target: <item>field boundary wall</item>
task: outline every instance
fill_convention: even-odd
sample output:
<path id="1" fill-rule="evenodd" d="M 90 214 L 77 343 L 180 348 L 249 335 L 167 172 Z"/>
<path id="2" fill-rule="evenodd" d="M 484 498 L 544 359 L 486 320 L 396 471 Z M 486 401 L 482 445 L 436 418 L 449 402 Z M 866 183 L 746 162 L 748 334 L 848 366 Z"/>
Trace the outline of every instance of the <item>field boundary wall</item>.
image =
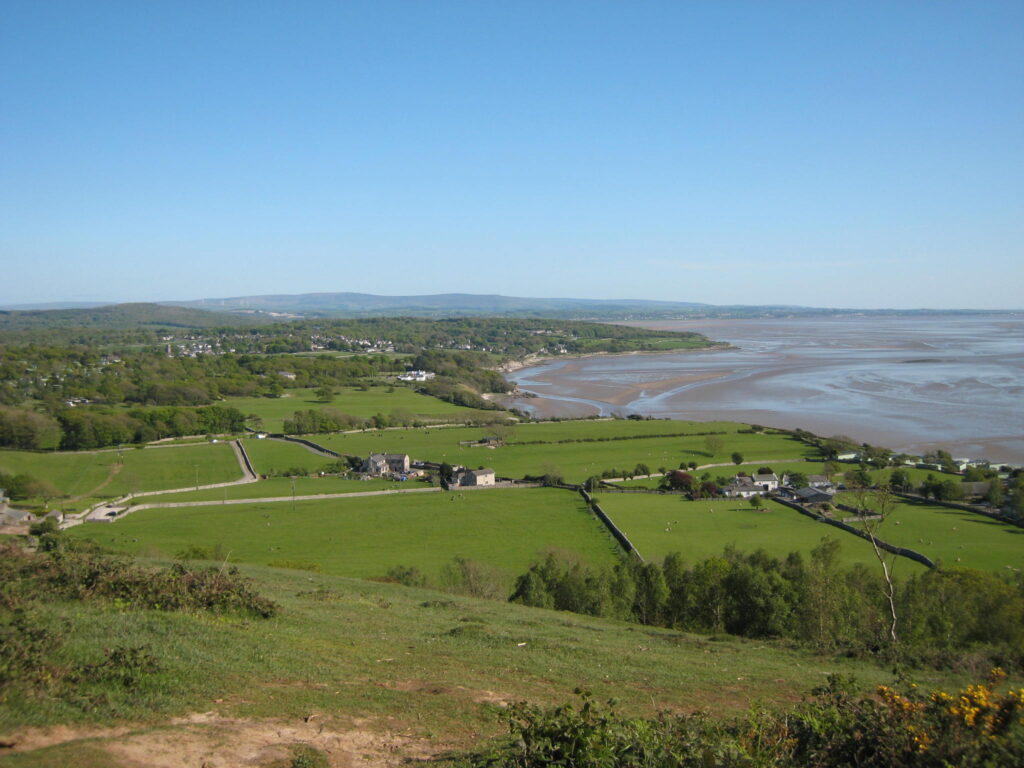
<path id="1" fill-rule="evenodd" d="M 645 562 L 642 556 L 626 535 L 621 531 L 599 505 L 593 499 L 585 489 L 579 487 L 578 491 L 584 500 L 593 512 L 606 527 L 619 544 L 623 547 L 627 555 L 631 555 L 637 558 L 640 562 Z"/>
<path id="2" fill-rule="evenodd" d="M 974 513 L 1017 527 L 1024 528 L 1024 523 L 997 512 L 972 505 L 948 501 L 942 501 L 928 498 L 915 494 L 896 492 L 896 496 L 912 501 L 922 501 L 930 504 Z"/>
<path id="3" fill-rule="evenodd" d="M 845 531 L 868 541 L 872 539 L 866 532 L 847 523 L 820 515 L 797 503 L 789 500 L 777 497 L 772 497 L 774 501 L 797 511 L 817 521 L 822 522 Z M 879 548 L 890 553 L 913 560 L 932 569 L 936 568 L 935 563 L 924 555 L 908 548 L 900 547 L 890 544 L 877 537 L 873 537 Z"/>

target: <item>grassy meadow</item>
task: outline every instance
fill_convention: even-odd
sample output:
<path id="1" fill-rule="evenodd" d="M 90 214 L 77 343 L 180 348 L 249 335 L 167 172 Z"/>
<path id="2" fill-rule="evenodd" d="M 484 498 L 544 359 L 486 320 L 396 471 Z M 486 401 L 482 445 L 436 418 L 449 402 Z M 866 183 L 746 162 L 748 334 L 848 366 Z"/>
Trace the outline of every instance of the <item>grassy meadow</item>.
<path id="1" fill-rule="evenodd" d="M 792 551 L 800 551 L 806 558 L 824 537 L 836 538 L 842 545 L 840 560 L 844 565 L 874 562 L 874 554 L 867 542 L 833 527 L 817 522 L 768 499 L 760 511 L 753 509 L 745 500 L 723 499 L 688 501 L 679 496 L 669 495 L 598 493 L 596 495 L 601 506 L 647 560 L 660 561 L 669 552 L 680 552 L 689 563 L 721 554 L 726 546 L 732 545 L 744 553 L 762 549 L 773 556 L 782 558 Z M 919 567 L 907 561 L 908 567 Z"/>
<path id="2" fill-rule="evenodd" d="M 242 444 L 256 472 L 265 475 L 278 474 L 293 469 L 302 469 L 311 474 L 334 462 L 333 458 L 315 453 L 300 444 L 272 439 L 247 438 L 243 440 Z M 312 437 L 313 442 L 317 442 L 316 437 Z"/>
<path id="3" fill-rule="evenodd" d="M 640 421 L 615 420 L 525 424 L 515 427 L 504 445 L 494 448 L 459 446 L 460 441 L 478 440 L 494 433 L 486 427 L 380 430 L 316 436 L 312 440 L 339 452 L 363 455 L 373 452 L 407 453 L 414 459 L 441 461 L 473 467 L 485 466 L 494 468 L 499 475 L 514 477 L 552 473 L 560 474 L 569 482 L 581 482 L 589 476 L 614 468 L 631 471 L 641 462 L 655 472 L 660 466 L 674 468 L 693 459 L 699 463 L 728 462 L 732 451 L 739 451 L 751 460 L 765 462 L 780 459 L 817 458 L 815 449 L 790 436 L 776 433 L 758 434 L 739 434 L 739 424 L 709 424 L 675 421 Z M 713 430 L 730 430 L 722 437 L 724 448 L 712 455 L 705 446 L 706 437 L 698 433 Z"/>
<path id="4" fill-rule="evenodd" d="M 576 493 L 553 489 L 520 489 L 409 494 L 260 504 L 143 510 L 110 525 L 87 524 L 68 530 L 70 536 L 88 538 L 120 551 L 169 557 L 191 546 L 222 548 L 233 562 L 264 564 L 287 561 L 315 564 L 326 573 L 361 578 L 383 577 L 395 565 L 415 566 L 433 579 L 455 556 L 480 561 L 501 571 L 508 583 L 545 551 L 553 548 L 572 551 L 591 564 L 612 563 L 619 555 L 619 548 Z"/>
<path id="5" fill-rule="evenodd" d="M 423 395 L 403 386 L 374 386 L 364 390 L 354 387 L 335 387 L 336 394 L 330 402 L 321 401 L 317 396 L 315 389 L 288 389 L 281 398 L 253 397 L 229 397 L 222 404 L 236 408 L 246 415 L 255 414 L 263 420 L 263 429 L 273 432 L 281 432 L 285 418 L 300 410 L 331 408 L 361 418 L 369 418 L 378 414 L 388 415 L 397 410 L 425 421 L 440 422 L 480 417 L 491 418 L 501 416 L 500 412 L 472 409 L 449 403 L 427 395 Z"/>
<path id="6" fill-rule="evenodd" d="M 889 518 L 879 528 L 879 534 L 885 541 L 915 550 L 946 567 L 964 567 L 995 571 L 1024 570 L 1024 529 L 996 521 L 983 515 L 922 502 L 898 500 Z M 855 507 L 854 500 L 848 495 L 841 495 L 840 500 Z"/>
<path id="7" fill-rule="evenodd" d="M 17 450 L 0 450 L 0 471 L 10 474 L 29 474 L 37 479 L 46 481 L 68 496 L 86 496 L 109 477 L 112 467 L 117 461 L 117 452 L 82 453 L 21 451 Z"/>
<path id="8" fill-rule="evenodd" d="M 67 453 L 53 453 L 0 450 L 0 470 L 13 474 L 26 473 L 51 484 L 67 498 L 49 502 L 53 506 L 62 506 L 67 511 L 82 509 L 100 499 L 120 496 L 130 492 L 179 488 L 212 483 L 232 481 L 240 478 L 242 474 L 233 450 L 228 442 L 215 443 L 205 442 L 171 447 L 126 448 L 122 451 Z M 44 502 L 41 498 L 18 503 L 28 506 L 39 506 Z"/>

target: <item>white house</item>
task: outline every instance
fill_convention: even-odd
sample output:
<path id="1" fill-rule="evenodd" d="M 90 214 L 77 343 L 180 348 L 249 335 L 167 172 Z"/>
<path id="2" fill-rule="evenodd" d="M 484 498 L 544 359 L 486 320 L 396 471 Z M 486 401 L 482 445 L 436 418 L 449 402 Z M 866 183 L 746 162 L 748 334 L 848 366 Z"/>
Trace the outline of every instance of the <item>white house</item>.
<path id="1" fill-rule="evenodd" d="M 751 481 L 762 491 L 770 492 L 776 490 L 779 486 L 779 479 L 775 473 L 768 474 L 754 474 Z"/>
<path id="2" fill-rule="evenodd" d="M 723 489 L 723 494 L 728 497 L 748 498 L 763 493 L 762 489 L 755 485 L 751 477 L 747 476 L 735 476 Z"/>
<path id="3" fill-rule="evenodd" d="M 411 370 L 398 376 L 398 380 L 410 382 L 423 382 L 435 378 L 435 373 L 422 370 Z"/>

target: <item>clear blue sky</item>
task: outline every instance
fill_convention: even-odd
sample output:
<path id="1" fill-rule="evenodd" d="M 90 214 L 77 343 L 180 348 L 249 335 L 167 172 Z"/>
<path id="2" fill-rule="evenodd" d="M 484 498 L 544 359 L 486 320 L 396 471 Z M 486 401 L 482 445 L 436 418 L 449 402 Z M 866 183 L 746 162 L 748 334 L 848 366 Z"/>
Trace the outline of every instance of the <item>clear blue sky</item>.
<path id="1" fill-rule="evenodd" d="M 828 306 L 1020 308 L 1024 300 L 1024 2 L 827 2 L 565 2 L 401 2 L 4 0 L 0 19 L 0 304 L 69 300 L 155 300 L 319 291 L 401 294 L 453 292 Z"/>

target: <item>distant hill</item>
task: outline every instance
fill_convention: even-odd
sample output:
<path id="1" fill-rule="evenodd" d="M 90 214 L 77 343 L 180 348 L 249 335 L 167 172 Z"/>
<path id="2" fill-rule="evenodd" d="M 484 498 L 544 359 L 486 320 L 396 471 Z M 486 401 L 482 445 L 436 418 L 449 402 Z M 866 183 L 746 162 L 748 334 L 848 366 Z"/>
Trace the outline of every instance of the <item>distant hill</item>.
<path id="1" fill-rule="evenodd" d="M 889 309 L 867 310 L 851 308 L 828 308 L 787 305 L 717 305 L 695 302 L 561 298 L 535 298 L 457 293 L 413 296 L 390 296 L 342 292 L 331 292 L 288 295 L 267 295 L 205 299 L 194 301 L 164 302 L 169 305 L 220 312 L 346 318 L 405 316 L 434 318 L 469 316 L 502 316 L 601 321 L 620 320 L 771 318 L 830 316 L 854 314 L 877 315 L 978 314 L 991 314 L 990 310 Z"/>
<path id="2" fill-rule="evenodd" d="M 206 299 L 182 302 L 166 302 L 170 305 L 215 311 L 281 313 L 328 317 L 393 316 L 448 317 L 464 315 L 503 315 L 595 317 L 660 315 L 689 312 L 709 305 L 687 302 L 558 298 L 531 298 L 457 293 L 413 296 L 389 296 L 342 292 L 338 293 L 313 293 L 293 295 L 269 295 Z"/>
<path id="3" fill-rule="evenodd" d="M 78 329 L 115 329 L 163 327 L 204 328 L 230 325 L 265 324 L 273 321 L 268 317 L 256 315 L 246 315 L 226 317 L 223 312 L 218 313 L 191 308 L 150 303 L 124 303 L 105 306 L 73 309 L 0 311 L 0 331 L 24 331 Z"/>
<path id="4" fill-rule="evenodd" d="M 53 302 L 49 302 L 22 304 L 13 304 L 0 306 L 0 311 L 25 311 L 92 308 L 110 305 L 112 302 L 85 302 L 63 301 L 57 301 Z"/>

